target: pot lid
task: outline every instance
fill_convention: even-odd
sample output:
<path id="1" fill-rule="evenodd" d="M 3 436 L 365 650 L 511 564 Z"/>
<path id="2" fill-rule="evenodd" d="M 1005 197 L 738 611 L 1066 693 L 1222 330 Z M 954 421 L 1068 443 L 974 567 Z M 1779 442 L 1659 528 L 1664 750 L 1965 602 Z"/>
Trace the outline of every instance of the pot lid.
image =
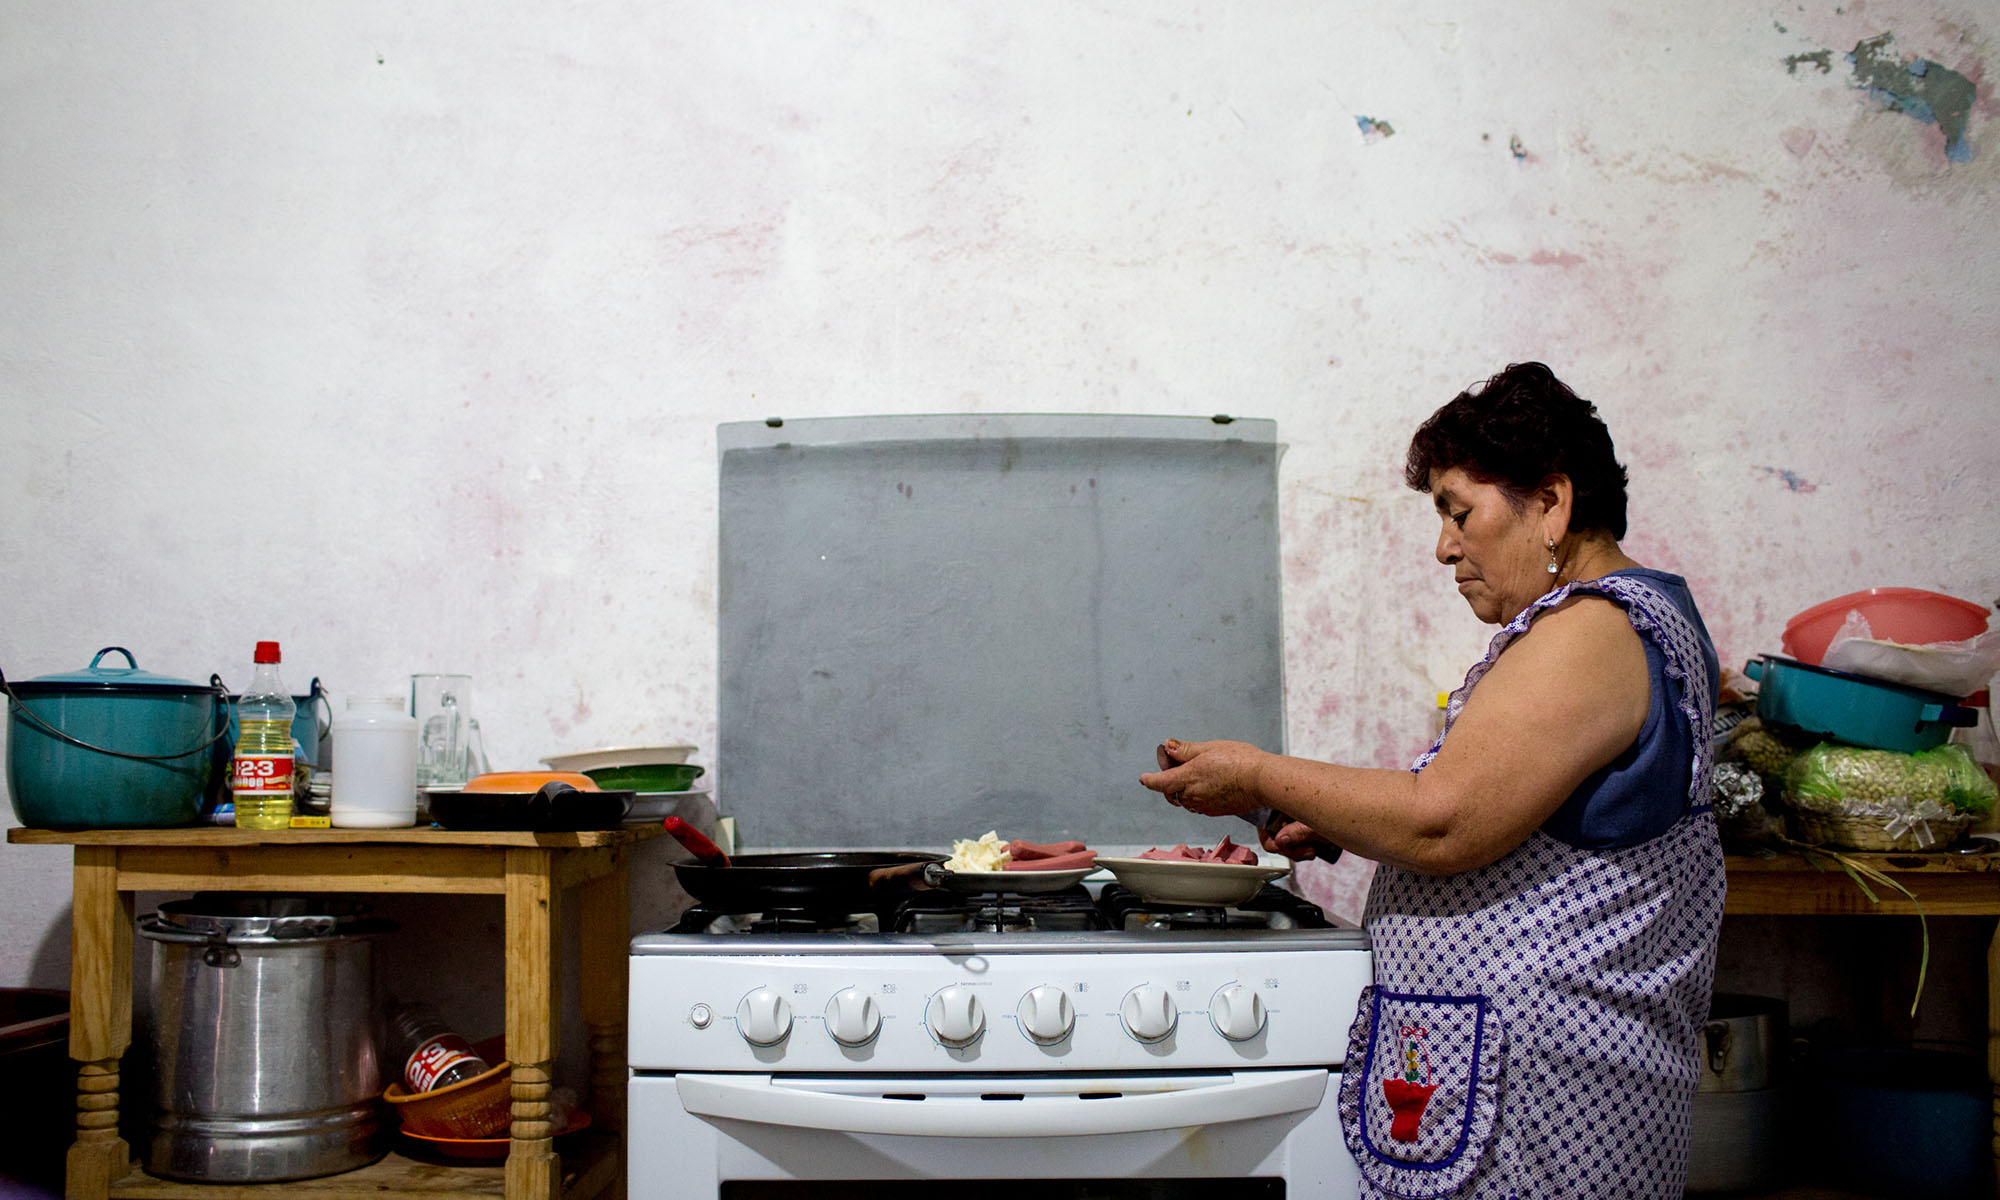
<path id="1" fill-rule="evenodd" d="M 140 691 L 167 694 L 201 694 L 214 692 L 216 687 L 139 670 L 132 652 L 122 647 L 112 646 L 100 650 L 85 669 L 76 672 L 47 675 L 23 682 L 13 682 L 9 685 L 16 693 L 33 694 Z M 125 665 L 105 664 L 106 655 L 123 655 Z"/>
<path id="2" fill-rule="evenodd" d="M 190 899 L 163 904 L 148 927 L 157 930 L 168 929 L 210 938 L 296 940 L 370 932 L 388 923 L 372 918 L 366 904 L 317 896 L 264 895 L 223 893 L 198 893 Z"/>

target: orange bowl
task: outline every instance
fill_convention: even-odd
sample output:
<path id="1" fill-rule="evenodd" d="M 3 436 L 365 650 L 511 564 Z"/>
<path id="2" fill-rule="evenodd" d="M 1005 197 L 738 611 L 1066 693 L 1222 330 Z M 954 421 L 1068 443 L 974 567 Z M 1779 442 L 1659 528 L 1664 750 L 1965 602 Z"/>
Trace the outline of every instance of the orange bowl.
<path id="1" fill-rule="evenodd" d="M 577 772 L 547 771 L 523 771 L 519 772 L 492 772 L 473 777 L 460 790 L 466 793 L 492 793 L 525 794 L 536 792 L 550 782 L 565 782 L 580 791 L 600 791 L 600 785 L 588 776 Z"/>
<path id="2" fill-rule="evenodd" d="M 400 1079 L 390 1084 L 381 1097 L 396 1115 L 403 1131 L 422 1138 L 471 1139 L 506 1137 L 512 1121 L 511 1064 L 504 1060 L 475 1078 L 424 1093 L 408 1093 Z M 497 1038 L 479 1043 L 474 1049 L 490 1061 L 505 1049 Z"/>

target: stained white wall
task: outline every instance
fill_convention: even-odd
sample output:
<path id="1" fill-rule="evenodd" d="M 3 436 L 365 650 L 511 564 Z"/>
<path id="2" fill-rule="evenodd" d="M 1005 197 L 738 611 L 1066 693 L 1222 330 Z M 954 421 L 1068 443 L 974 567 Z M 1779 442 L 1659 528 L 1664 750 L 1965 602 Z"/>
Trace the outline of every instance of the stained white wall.
<path id="1" fill-rule="evenodd" d="M 1885 108 L 1843 56 L 1869 37 L 1970 80 L 1988 79 L 2000 31 L 1985 0 L 1489 4 L 1455 0 L 997 5 L 944 3 L 160 4 L 6 0 L 0 51 L 0 667 L 12 679 L 76 669 L 114 642 L 163 674 L 244 681 L 253 640 L 280 638 L 293 684 L 318 676 L 340 696 L 399 691 L 411 670 L 466 670 L 496 767 L 592 745 L 715 740 L 715 424 L 741 418 L 939 411 L 1227 412 L 1275 418 L 1281 429 L 1291 750 L 1364 764 L 1403 765 L 1426 737 L 1429 697 L 1454 684 L 1486 640 L 1430 557 L 1435 518 L 1398 477 L 1408 434 L 1437 404 L 1511 360 L 1542 358 L 1602 408 L 1633 474 L 1631 553 L 1691 578 L 1727 664 L 1775 649 L 1787 615 L 1865 585 L 1917 585 L 1989 603 L 2000 591 L 1996 372 L 2000 138 L 1985 82 L 1953 161 L 1939 125 Z M 0 852 L 0 984 L 67 985 L 67 852 L 15 846 Z"/>

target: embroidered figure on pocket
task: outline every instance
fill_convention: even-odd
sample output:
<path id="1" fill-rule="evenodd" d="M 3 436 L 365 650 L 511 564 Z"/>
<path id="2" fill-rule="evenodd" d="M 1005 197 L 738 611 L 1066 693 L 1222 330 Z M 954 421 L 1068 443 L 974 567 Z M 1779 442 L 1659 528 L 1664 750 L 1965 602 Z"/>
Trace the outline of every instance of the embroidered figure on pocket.
<path id="1" fill-rule="evenodd" d="M 1389 1135 L 1395 1140 L 1407 1143 L 1417 1141 L 1421 1117 L 1438 1085 L 1432 1081 L 1431 1066 L 1425 1041 L 1430 1030 L 1419 1024 L 1403 1024 L 1398 1027 L 1402 1053 L 1401 1075 L 1382 1079 L 1384 1095 L 1393 1116 Z"/>

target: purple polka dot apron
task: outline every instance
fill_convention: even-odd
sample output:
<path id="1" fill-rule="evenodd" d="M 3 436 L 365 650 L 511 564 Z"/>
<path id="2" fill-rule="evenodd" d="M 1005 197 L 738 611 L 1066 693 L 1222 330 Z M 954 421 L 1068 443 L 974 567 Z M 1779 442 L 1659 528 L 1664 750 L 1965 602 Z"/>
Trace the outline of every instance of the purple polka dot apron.
<path id="1" fill-rule="evenodd" d="M 1362 1197 L 1546 1200 L 1557 1197 L 1682 1197 L 1690 1137 L 1690 1110 L 1699 1070 L 1696 1037 L 1708 1010 L 1724 891 L 1723 859 L 1709 798 L 1713 690 L 1698 634 L 1672 601 L 1640 579 L 1614 576 L 1557 588 L 1503 627 L 1447 705 L 1445 733 L 1411 768 L 1419 773 L 1432 760 L 1470 692 L 1504 648 L 1540 614 L 1576 594 L 1600 594 L 1620 603 L 1636 630 L 1662 650 L 1669 678 L 1681 684 L 1680 715 L 1695 732 L 1686 808 L 1668 832 L 1638 845 L 1608 850 L 1578 850 L 1540 831 L 1493 864 L 1450 877 L 1428 877 L 1382 865 L 1374 876 L 1364 921 L 1374 946 L 1374 976 L 1353 1023 L 1339 1100 L 1346 1136 L 1363 1176 Z"/>

